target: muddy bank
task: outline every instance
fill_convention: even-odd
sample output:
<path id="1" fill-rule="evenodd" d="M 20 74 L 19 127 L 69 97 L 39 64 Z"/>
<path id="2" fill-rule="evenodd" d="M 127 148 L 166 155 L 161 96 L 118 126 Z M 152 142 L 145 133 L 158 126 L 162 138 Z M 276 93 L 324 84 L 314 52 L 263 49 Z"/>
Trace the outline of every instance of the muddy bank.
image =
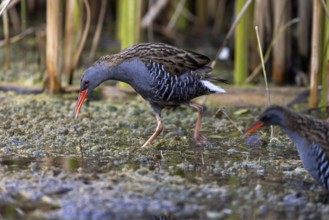
<path id="1" fill-rule="evenodd" d="M 196 113 L 192 110 L 184 107 L 162 112 L 165 130 L 149 149 L 139 148 L 155 130 L 156 122 L 149 107 L 139 96 L 113 101 L 93 101 L 84 106 L 78 120 L 72 119 L 77 94 L 69 94 L 61 96 L 37 95 L 17 95 L 13 93 L 0 93 L 0 118 L 1 122 L 0 145 L 1 160 L 0 173 L 0 214 L 6 218 L 95 219 L 157 219 L 161 216 L 167 219 L 219 219 L 310 218 L 329 218 L 329 210 L 326 204 L 325 192 L 314 182 L 303 168 L 296 151 L 291 142 L 279 129 L 275 129 L 275 138 L 270 144 L 266 129 L 259 133 L 260 141 L 253 145 L 247 145 L 240 132 L 253 121 L 261 108 L 253 107 L 227 105 L 226 112 L 230 119 L 223 114 L 214 116 L 219 107 L 224 105 L 213 102 L 214 96 L 207 100 L 208 107 L 201 132 L 208 137 L 209 144 L 205 146 L 195 146 L 192 139 Z"/>

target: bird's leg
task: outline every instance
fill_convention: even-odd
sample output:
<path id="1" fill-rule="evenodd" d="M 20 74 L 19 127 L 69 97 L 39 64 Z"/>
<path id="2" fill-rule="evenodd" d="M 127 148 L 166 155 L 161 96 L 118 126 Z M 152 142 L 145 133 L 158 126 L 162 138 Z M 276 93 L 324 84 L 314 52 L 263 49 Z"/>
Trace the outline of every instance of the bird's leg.
<path id="1" fill-rule="evenodd" d="M 200 130 L 202 119 L 202 115 L 204 111 L 205 107 L 202 105 L 194 103 L 189 103 L 189 106 L 196 110 L 197 110 L 198 114 L 197 122 L 196 122 L 194 134 L 194 139 L 197 144 L 202 144 L 207 142 L 207 138 L 201 135 L 200 134 Z"/>
<path id="2" fill-rule="evenodd" d="M 150 138 L 146 141 L 142 147 L 143 148 L 148 147 L 157 136 L 161 133 L 163 129 L 163 125 L 160 114 L 156 113 L 157 126 L 155 131 Z"/>

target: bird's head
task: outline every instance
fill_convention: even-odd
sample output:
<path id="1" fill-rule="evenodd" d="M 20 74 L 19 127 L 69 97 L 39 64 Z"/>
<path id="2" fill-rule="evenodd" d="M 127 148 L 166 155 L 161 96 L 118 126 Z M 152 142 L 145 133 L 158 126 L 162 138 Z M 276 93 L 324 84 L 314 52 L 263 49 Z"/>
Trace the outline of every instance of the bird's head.
<path id="1" fill-rule="evenodd" d="M 81 79 L 80 86 L 80 93 L 76 104 L 75 113 L 75 118 L 77 118 L 79 112 L 84 102 L 92 90 L 98 86 L 104 81 L 107 80 L 107 71 L 108 67 L 104 66 L 92 66 L 85 71 Z"/>
<path id="2" fill-rule="evenodd" d="M 249 135 L 260 128 L 265 126 L 276 125 L 283 126 L 285 125 L 284 118 L 284 114 L 287 110 L 282 107 L 274 105 L 268 108 L 259 116 L 257 121 L 249 128 L 247 130 L 244 135 L 244 137 L 248 136 Z"/>

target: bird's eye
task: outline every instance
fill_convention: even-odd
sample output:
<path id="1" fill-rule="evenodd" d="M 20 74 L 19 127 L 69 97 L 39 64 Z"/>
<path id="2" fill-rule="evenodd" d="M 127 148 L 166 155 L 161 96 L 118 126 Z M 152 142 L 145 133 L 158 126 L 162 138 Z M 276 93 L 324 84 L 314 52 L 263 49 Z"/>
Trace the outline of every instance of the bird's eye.
<path id="1" fill-rule="evenodd" d="M 270 117 L 266 115 L 262 117 L 261 120 L 262 121 L 266 122 L 266 121 L 270 120 Z"/>
<path id="2" fill-rule="evenodd" d="M 86 80 L 84 83 L 84 84 L 86 88 L 89 84 L 89 80 Z"/>

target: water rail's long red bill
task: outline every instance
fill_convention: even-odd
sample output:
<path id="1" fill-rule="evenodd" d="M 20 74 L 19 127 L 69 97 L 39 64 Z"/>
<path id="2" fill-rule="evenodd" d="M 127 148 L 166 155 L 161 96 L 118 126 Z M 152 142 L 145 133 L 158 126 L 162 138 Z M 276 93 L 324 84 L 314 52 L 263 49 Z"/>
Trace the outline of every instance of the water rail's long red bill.
<path id="1" fill-rule="evenodd" d="M 243 136 L 244 138 L 246 137 L 255 131 L 260 128 L 264 125 L 264 122 L 260 121 L 258 121 L 250 127 L 245 133 Z"/>
<path id="2" fill-rule="evenodd" d="M 87 90 L 84 90 L 80 92 L 79 97 L 77 101 L 76 107 L 75 110 L 75 119 L 77 119 L 78 114 L 83 104 L 86 99 L 88 94 Z"/>

